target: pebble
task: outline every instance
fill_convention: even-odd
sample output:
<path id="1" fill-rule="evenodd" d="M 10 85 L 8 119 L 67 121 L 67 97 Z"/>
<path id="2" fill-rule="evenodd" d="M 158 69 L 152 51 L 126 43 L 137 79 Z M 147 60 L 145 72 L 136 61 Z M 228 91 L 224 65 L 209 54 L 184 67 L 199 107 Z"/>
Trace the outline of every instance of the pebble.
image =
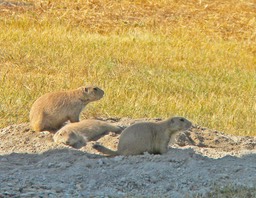
<path id="1" fill-rule="evenodd" d="M 4 157 L 0 159 L 1 162 L 7 162 L 8 160 L 8 159 Z"/>
<path id="2" fill-rule="evenodd" d="M 116 162 L 117 162 L 121 161 L 125 158 L 122 156 L 117 156 L 112 159 Z"/>
<path id="3" fill-rule="evenodd" d="M 104 161 L 101 159 L 100 158 L 97 162 L 97 164 L 102 165 L 104 164 Z"/>

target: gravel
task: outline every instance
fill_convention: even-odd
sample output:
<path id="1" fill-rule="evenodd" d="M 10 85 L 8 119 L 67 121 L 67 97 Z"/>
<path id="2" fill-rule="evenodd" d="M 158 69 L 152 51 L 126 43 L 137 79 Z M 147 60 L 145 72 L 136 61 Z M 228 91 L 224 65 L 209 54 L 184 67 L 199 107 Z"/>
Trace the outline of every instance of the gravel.
<path id="1" fill-rule="evenodd" d="M 241 137 L 233 136 L 203 127 L 195 126 L 192 130 L 182 133 L 177 137 L 176 145 L 171 145 L 167 153 L 163 155 L 151 155 L 147 153 L 139 156 L 126 156 L 106 157 L 93 150 L 92 145 L 96 142 L 91 142 L 85 147 L 78 150 L 64 145 L 58 145 L 53 142 L 51 133 L 35 133 L 29 130 L 29 123 L 9 126 L 0 130 L 0 197 L 125 197 L 221 197 L 226 195 L 228 189 L 235 193 L 233 197 L 243 188 L 245 193 L 243 197 L 255 197 L 256 187 L 256 137 Z M 116 149 L 119 134 L 110 133 L 96 141 L 112 149 Z M 125 118 L 119 119 L 102 119 L 125 127 L 131 124 L 145 119 L 136 120 Z M 160 119 L 150 119 L 156 122 Z"/>

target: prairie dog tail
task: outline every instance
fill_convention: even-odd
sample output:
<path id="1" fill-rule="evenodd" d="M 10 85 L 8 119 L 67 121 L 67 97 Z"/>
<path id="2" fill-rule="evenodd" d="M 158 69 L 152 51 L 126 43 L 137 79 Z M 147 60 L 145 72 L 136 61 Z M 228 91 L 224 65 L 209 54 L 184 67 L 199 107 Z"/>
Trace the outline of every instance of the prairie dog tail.
<path id="1" fill-rule="evenodd" d="M 94 147 L 93 148 L 100 152 L 104 154 L 106 154 L 110 156 L 117 156 L 118 155 L 117 151 L 114 151 L 105 147 L 101 145 L 96 144 L 92 146 Z"/>

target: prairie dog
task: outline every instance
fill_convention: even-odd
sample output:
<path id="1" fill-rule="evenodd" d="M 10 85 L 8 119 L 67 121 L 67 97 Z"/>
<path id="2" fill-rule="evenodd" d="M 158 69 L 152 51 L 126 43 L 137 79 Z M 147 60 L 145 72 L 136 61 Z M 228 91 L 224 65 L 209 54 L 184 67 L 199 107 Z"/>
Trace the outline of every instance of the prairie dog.
<path id="1" fill-rule="evenodd" d="M 96 101 L 102 98 L 104 94 L 103 90 L 99 88 L 94 86 L 90 86 L 86 87 L 85 86 L 74 90 L 48 93 L 38 98 L 34 103 L 31 108 L 29 117 L 30 119 L 30 123 L 32 130 L 37 131 L 52 130 L 56 130 L 60 128 L 63 124 L 65 122 L 69 120 L 71 122 L 79 122 L 79 117 L 81 112 L 87 104 L 91 102 Z"/>
<path id="2" fill-rule="evenodd" d="M 97 120 L 89 119 L 87 120 L 83 120 L 79 122 L 67 124 L 56 133 L 53 137 L 54 141 L 57 143 L 61 143 L 69 145 L 75 148 L 80 148 L 83 146 L 85 146 L 87 141 L 90 141 L 94 139 L 107 132 L 121 132 L 122 129 L 119 127 L 109 123 Z"/>
<path id="3" fill-rule="evenodd" d="M 168 143 L 173 135 L 176 135 L 177 132 L 182 131 L 189 129 L 192 125 L 192 123 L 186 119 L 182 117 L 174 117 L 157 123 L 147 122 L 137 123 L 128 127 L 121 133 L 117 151 L 113 151 L 101 145 L 96 145 L 92 146 L 98 151 L 111 156 L 122 155 L 138 155 L 147 152 L 151 154 L 162 154 L 166 152 L 168 147 Z"/>

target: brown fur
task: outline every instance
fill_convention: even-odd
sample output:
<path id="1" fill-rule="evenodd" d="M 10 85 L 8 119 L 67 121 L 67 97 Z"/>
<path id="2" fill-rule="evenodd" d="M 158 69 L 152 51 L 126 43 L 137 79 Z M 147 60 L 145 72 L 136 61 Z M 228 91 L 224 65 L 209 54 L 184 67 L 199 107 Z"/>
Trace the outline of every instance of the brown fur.
<path id="1" fill-rule="evenodd" d="M 38 98 L 34 103 L 31 108 L 29 117 L 30 121 L 31 128 L 35 131 L 52 130 L 56 130 L 60 128 L 66 121 L 75 122 L 79 122 L 79 117 L 81 112 L 87 104 L 91 102 L 96 101 L 102 98 L 105 92 L 98 87 L 90 86 L 88 87 L 81 87 L 74 90 L 49 93 L 48 93 Z"/>
<path id="2" fill-rule="evenodd" d="M 102 121 L 89 119 L 90 120 L 83 120 L 79 122 L 76 123 L 72 123 L 68 124 L 59 130 L 53 137 L 54 141 L 57 143 L 61 143 L 69 145 L 75 148 L 80 148 L 83 146 L 85 146 L 87 141 L 90 141 L 101 136 L 103 134 L 107 132 L 121 132 L 121 128 L 112 124 L 105 122 Z"/>
<path id="3" fill-rule="evenodd" d="M 120 155 L 138 155 L 147 152 L 151 154 L 162 154 L 167 152 L 168 144 L 171 137 L 179 131 L 183 131 L 186 130 L 192 126 L 191 122 L 186 119 L 182 117 L 174 117 L 164 121 L 156 123 L 151 122 L 147 122 L 137 123 L 125 129 L 121 134 L 119 142 L 117 151 L 113 151 L 103 146 L 95 144 L 97 145 L 92 146 L 97 150 L 103 153 L 111 156 Z"/>

